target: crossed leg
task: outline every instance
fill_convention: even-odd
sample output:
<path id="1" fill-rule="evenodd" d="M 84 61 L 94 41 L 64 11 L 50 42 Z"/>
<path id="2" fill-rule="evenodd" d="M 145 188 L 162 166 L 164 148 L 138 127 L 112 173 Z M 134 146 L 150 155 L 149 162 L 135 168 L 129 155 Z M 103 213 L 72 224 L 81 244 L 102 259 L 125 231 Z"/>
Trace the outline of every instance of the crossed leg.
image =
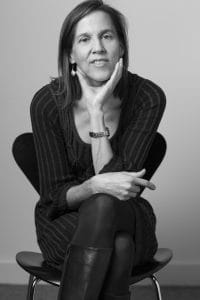
<path id="1" fill-rule="evenodd" d="M 134 255 L 135 247 L 133 239 L 129 233 L 123 232 L 117 232 L 115 237 L 114 244 L 114 248 L 112 257 L 111 261 L 102 289 L 99 300 L 105 299 L 105 295 L 113 295 L 118 296 L 127 294 L 129 290 L 129 280 L 132 270 L 134 262 Z"/>
<path id="2" fill-rule="evenodd" d="M 113 247 L 113 253 L 101 292 L 100 299 L 105 299 L 105 295 L 109 294 L 117 296 L 128 294 L 129 290 L 129 279 L 134 261 L 134 252 L 135 246 L 133 241 L 135 226 L 135 221 L 134 214 L 129 205 L 126 201 L 122 201 L 110 195 L 104 194 L 98 194 L 83 202 L 79 210 L 79 219 L 75 234 L 72 239 L 71 244 L 81 245 L 82 247 L 109 248 Z"/>

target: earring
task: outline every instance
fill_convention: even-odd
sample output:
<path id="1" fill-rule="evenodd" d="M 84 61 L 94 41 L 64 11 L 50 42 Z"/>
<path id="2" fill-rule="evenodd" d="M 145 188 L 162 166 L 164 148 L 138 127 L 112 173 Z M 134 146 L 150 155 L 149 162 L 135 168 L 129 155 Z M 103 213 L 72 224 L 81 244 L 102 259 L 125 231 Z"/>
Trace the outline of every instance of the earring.
<path id="1" fill-rule="evenodd" d="M 76 76 L 76 72 L 75 67 L 76 67 L 75 63 L 73 64 L 72 65 L 71 74 L 73 77 Z"/>

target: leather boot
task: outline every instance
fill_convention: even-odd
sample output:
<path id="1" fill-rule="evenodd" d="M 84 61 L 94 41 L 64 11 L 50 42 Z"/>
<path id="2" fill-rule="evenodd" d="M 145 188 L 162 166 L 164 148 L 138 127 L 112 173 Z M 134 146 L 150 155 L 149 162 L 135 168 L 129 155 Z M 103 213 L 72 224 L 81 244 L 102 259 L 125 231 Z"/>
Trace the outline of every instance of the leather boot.
<path id="1" fill-rule="evenodd" d="M 102 293 L 99 299 L 100 300 L 130 300 L 131 298 L 131 294 L 129 291 L 129 293 L 124 295 L 120 295 L 106 294 L 106 293 L 104 294 Z"/>
<path id="2" fill-rule="evenodd" d="M 61 282 L 58 295 L 58 300 L 97 300 L 101 290 L 103 283 L 109 264 L 113 248 L 106 248 L 84 247 L 77 245 L 71 244 L 68 250 L 64 264 L 62 275 Z"/>

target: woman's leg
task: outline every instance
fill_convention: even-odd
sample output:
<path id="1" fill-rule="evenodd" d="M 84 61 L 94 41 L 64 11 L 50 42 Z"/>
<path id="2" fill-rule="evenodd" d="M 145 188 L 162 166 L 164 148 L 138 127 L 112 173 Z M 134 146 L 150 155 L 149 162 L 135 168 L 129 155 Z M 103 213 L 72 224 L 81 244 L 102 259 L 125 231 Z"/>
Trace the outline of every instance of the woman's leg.
<path id="1" fill-rule="evenodd" d="M 127 232 L 132 236 L 134 236 L 135 226 L 135 217 L 129 205 L 126 201 L 122 201 L 110 195 L 106 194 L 97 194 L 84 202 L 79 209 L 79 220 L 77 228 L 72 240 L 71 243 L 83 246 L 104 247 L 113 247 L 114 237 L 117 231 L 123 231 Z"/>
<path id="2" fill-rule="evenodd" d="M 132 269 L 134 262 L 134 257 L 135 245 L 132 237 L 129 233 L 125 232 L 117 232 L 115 237 L 113 254 L 112 255 L 110 267 L 106 275 L 105 281 L 100 294 L 99 300 L 116 299 L 130 299 L 129 288 L 129 279 L 131 275 Z"/>
<path id="3" fill-rule="evenodd" d="M 75 233 L 71 241 L 71 247 L 72 251 L 69 254 L 64 265 L 64 269 L 59 292 L 59 300 L 67 298 L 79 300 L 80 299 L 90 299 L 94 300 L 98 298 L 99 293 L 104 281 L 109 264 L 112 250 L 114 246 L 115 235 L 119 231 L 123 231 L 128 232 L 130 236 L 134 235 L 135 222 L 133 213 L 129 206 L 125 201 L 121 201 L 116 198 L 106 194 L 98 194 L 83 202 L 79 210 L 79 222 Z M 127 288 L 127 281 L 124 288 L 123 284 L 123 293 Z M 81 294 L 77 294 L 77 290 L 82 291 Z M 79 263 L 72 263 L 72 261 L 79 261 Z M 68 287 L 70 286 L 74 286 L 73 290 Z M 77 281 L 77 276 L 79 276 L 79 284 Z M 82 277 L 84 282 L 80 283 Z M 97 290 L 96 294 L 91 292 Z M 124 254 L 121 260 L 124 261 Z M 125 269 L 127 269 L 127 265 L 126 263 Z M 88 265 L 85 269 L 84 265 Z M 84 290 L 85 296 L 82 294 Z M 130 269 L 130 262 L 128 266 Z"/>

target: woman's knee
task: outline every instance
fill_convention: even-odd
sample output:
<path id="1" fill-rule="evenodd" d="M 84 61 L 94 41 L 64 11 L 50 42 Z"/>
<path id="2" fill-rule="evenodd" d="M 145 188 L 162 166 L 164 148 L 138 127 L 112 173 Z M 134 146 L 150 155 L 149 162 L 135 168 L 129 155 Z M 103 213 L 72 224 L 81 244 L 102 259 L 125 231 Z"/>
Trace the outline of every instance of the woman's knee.
<path id="1" fill-rule="evenodd" d="M 88 199 L 84 201 L 80 207 L 79 212 L 81 214 L 86 214 L 89 216 L 94 216 L 101 217 L 105 219 L 107 217 L 111 218 L 115 213 L 118 199 L 111 195 L 102 193 L 99 193 L 94 195 Z"/>
<path id="2" fill-rule="evenodd" d="M 130 259 L 129 256 L 134 254 L 134 248 L 135 250 L 133 238 L 129 233 L 120 231 L 116 233 L 115 238 L 115 250 L 117 255 L 124 256 Z"/>
<path id="3" fill-rule="evenodd" d="M 112 271 L 114 278 L 119 278 L 121 283 L 125 280 L 126 280 L 127 276 L 130 276 L 132 269 L 134 260 L 135 252 L 135 245 L 132 237 L 129 233 L 120 231 L 122 232 L 117 232 L 115 236 L 114 245 L 113 262 Z"/>

